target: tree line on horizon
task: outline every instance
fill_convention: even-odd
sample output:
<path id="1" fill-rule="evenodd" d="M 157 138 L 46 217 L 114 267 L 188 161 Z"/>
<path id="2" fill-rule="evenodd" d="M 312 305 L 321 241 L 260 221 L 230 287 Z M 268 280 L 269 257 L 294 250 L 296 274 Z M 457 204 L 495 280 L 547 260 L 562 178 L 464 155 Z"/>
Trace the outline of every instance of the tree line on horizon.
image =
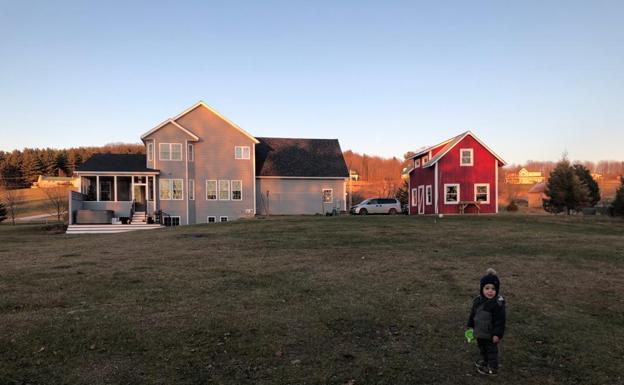
<path id="1" fill-rule="evenodd" d="M 9 152 L 0 151 L 0 185 L 7 188 L 26 188 L 31 186 L 37 179 L 39 175 L 52 176 L 71 176 L 76 169 L 93 155 L 99 153 L 128 154 L 145 154 L 144 144 L 111 143 L 100 147 L 81 147 L 65 149 L 39 148 L 26 148 Z"/>

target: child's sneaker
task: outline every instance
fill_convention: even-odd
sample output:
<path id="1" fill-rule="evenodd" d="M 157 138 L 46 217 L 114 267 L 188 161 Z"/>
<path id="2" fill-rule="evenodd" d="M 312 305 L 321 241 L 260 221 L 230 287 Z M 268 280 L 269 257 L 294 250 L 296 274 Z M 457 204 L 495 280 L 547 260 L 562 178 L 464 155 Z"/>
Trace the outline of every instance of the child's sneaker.
<path id="1" fill-rule="evenodd" d="M 474 364 L 477 369 L 483 368 L 487 366 L 484 360 L 476 360 Z"/>
<path id="2" fill-rule="evenodd" d="M 482 366 L 484 367 L 479 367 L 477 368 L 477 372 L 484 375 L 492 375 L 492 376 L 497 374 L 497 370 L 496 368 L 492 368 L 488 366 Z"/>

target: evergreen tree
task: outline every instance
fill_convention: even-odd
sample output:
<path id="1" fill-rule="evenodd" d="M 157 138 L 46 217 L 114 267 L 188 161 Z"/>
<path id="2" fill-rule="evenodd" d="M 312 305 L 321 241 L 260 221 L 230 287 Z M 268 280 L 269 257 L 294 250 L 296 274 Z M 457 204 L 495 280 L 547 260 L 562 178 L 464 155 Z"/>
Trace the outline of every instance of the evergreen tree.
<path id="1" fill-rule="evenodd" d="M 24 180 L 29 184 L 35 182 L 38 178 L 39 175 L 43 175 L 45 171 L 45 168 L 40 158 L 36 152 L 31 150 L 25 150 L 22 156 L 22 167 L 21 169 Z"/>
<path id="2" fill-rule="evenodd" d="M 60 176 L 64 176 L 69 174 L 69 170 L 67 157 L 65 153 L 66 152 L 61 151 L 56 154 L 54 162 L 54 175 Z"/>
<path id="3" fill-rule="evenodd" d="M 615 198 L 612 204 L 613 215 L 620 216 L 624 216 L 624 177 L 619 178 L 621 182 L 621 186 L 617 189 Z"/>
<path id="4" fill-rule="evenodd" d="M 399 199 L 399 200 L 402 206 L 408 204 L 409 194 L 409 190 L 408 192 L 409 186 L 408 179 L 404 179 L 402 186 L 397 190 L 395 198 Z"/>
<path id="5" fill-rule="evenodd" d="M 7 219 L 7 211 L 2 201 L 0 201 L 0 223 L 6 219 Z"/>
<path id="6" fill-rule="evenodd" d="M 571 210 L 578 211 L 589 204 L 589 190 L 581 181 L 565 156 L 561 161 L 558 162 L 555 168 L 550 174 L 545 193 L 547 197 L 544 201 L 544 209 L 555 214 L 564 211 L 569 215 Z"/>
<path id="7" fill-rule="evenodd" d="M 588 205 L 592 207 L 596 205 L 600 201 L 601 197 L 600 193 L 600 189 L 596 181 L 592 177 L 590 172 L 587 168 L 580 164 L 576 164 L 573 166 L 576 174 L 579 178 L 582 183 L 587 187 L 589 194 L 589 200 Z"/>

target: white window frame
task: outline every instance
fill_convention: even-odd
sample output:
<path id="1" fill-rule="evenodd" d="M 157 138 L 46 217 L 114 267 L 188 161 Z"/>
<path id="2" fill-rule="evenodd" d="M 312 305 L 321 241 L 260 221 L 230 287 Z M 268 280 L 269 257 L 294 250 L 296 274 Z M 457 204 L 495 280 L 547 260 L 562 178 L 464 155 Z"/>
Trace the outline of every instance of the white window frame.
<path id="1" fill-rule="evenodd" d="M 417 205 L 418 197 L 418 193 L 417 188 L 412 188 L 411 193 L 411 205 L 412 207 L 416 207 Z"/>
<path id="2" fill-rule="evenodd" d="M 420 166 L 421 161 L 420 158 L 416 158 L 418 159 L 414 159 L 414 168 L 419 168 Z"/>
<path id="3" fill-rule="evenodd" d="M 474 164 L 474 149 L 470 148 L 460 148 L 460 166 L 473 166 Z M 464 151 L 469 151 L 470 153 L 470 162 L 468 163 L 464 163 L 463 160 L 463 155 Z"/>
<path id="4" fill-rule="evenodd" d="M 235 146 L 235 159 L 238 160 L 243 160 L 250 159 L 250 146 Z M 240 150 L 240 156 L 238 152 L 238 151 Z"/>
<path id="5" fill-rule="evenodd" d="M 242 180 L 232 180 L 230 181 L 231 199 L 233 201 L 242 201 L 243 199 L 243 187 Z M 234 196 L 234 182 L 239 182 L 240 184 L 240 198 L 235 199 Z"/>
<path id="6" fill-rule="evenodd" d="M 432 187 L 431 185 L 427 185 L 425 189 L 426 203 L 426 205 L 431 205 L 432 203 Z"/>
<path id="7" fill-rule="evenodd" d="M 444 184 L 444 204 L 459 204 L 460 200 L 461 200 L 460 195 L 460 184 L 458 183 L 447 183 L 449 184 Z M 448 201 L 447 198 L 447 188 L 452 186 L 456 186 L 457 188 L 457 197 L 456 201 Z"/>
<path id="8" fill-rule="evenodd" d="M 229 201 L 230 199 L 231 188 L 230 187 L 230 180 L 219 180 L 218 183 L 218 190 L 217 194 L 218 200 L 223 201 Z M 224 194 L 224 196 L 228 196 L 226 198 L 222 198 L 221 192 L 225 192 L 225 190 L 222 190 L 222 186 L 227 186 L 227 194 Z"/>
<path id="9" fill-rule="evenodd" d="M 180 216 L 167 216 L 163 217 L 163 224 L 165 224 L 165 226 L 169 227 L 180 226 Z M 169 219 L 171 223 L 174 220 L 172 219 L 177 219 L 178 222 L 177 225 L 172 224 L 172 223 L 168 226 L 165 223 L 167 219 Z"/>
<path id="10" fill-rule="evenodd" d="M 216 218 L 216 216 L 207 216 L 207 222 L 205 223 L 217 223 Z M 212 217 L 213 221 L 211 222 L 210 220 Z"/>
<path id="11" fill-rule="evenodd" d="M 206 180 L 206 197 L 205 195 L 206 200 L 211 200 L 209 201 L 218 200 L 219 191 L 218 188 L 218 181 L 216 180 Z M 214 187 L 215 185 L 214 191 L 215 193 L 214 198 L 209 198 L 208 196 L 209 190 L 208 185 L 210 182 L 214 182 Z"/>
<path id="12" fill-rule="evenodd" d="M 194 162 L 194 145 L 190 143 L 189 143 L 187 147 L 187 153 L 188 161 L 190 162 Z"/>
<path id="13" fill-rule="evenodd" d="M 429 156 L 427 155 L 423 156 L 422 159 L 421 164 L 424 166 L 427 161 L 429 160 Z"/>
<path id="14" fill-rule="evenodd" d="M 228 222 L 228 216 L 220 216 L 219 218 L 219 222 Z"/>
<path id="15" fill-rule="evenodd" d="M 479 203 L 484 204 L 489 204 L 490 202 L 490 184 L 488 183 L 477 183 L 475 184 L 474 185 L 474 200 L 477 201 L 477 188 L 480 187 L 485 186 L 487 189 L 487 200 L 483 201 L 478 201 Z"/>
<path id="16" fill-rule="evenodd" d="M 188 182 L 188 196 L 189 200 L 195 200 L 195 188 L 194 179 L 189 179 Z"/>
<path id="17" fill-rule="evenodd" d="M 329 188 L 326 188 L 322 189 L 322 203 L 332 203 L 334 202 L 333 197 L 333 189 Z M 330 192 L 330 200 L 326 200 L 325 197 L 326 197 L 325 192 L 328 191 Z"/>
<path id="18" fill-rule="evenodd" d="M 184 193 L 183 186 L 184 188 L 183 179 L 159 179 L 159 194 L 160 200 L 184 200 Z M 174 181 L 179 181 L 181 188 L 181 194 L 180 198 L 174 198 Z M 169 189 L 169 194 L 163 197 L 162 188 L 164 185 L 168 185 Z"/>
<path id="19" fill-rule="evenodd" d="M 148 162 L 152 162 L 154 158 L 154 142 L 148 142 L 147 147 L 147 160 Z"/>
<path id="20" fill-rule="evenodd" d="M 183 159 L 183 152 L 182 150 L 183 148 L 181 143 L 159 143 L 159 160 L 162 161 L 182 161 Z M 173 159 L 173 147 L 175 146 L 179 146 L 180 148 L 180 159 Z M 166 147 L 168 147 L 169 153 L 168 151 L 169 157 L 165 159 L 162 155 L 162 149 Z"/>

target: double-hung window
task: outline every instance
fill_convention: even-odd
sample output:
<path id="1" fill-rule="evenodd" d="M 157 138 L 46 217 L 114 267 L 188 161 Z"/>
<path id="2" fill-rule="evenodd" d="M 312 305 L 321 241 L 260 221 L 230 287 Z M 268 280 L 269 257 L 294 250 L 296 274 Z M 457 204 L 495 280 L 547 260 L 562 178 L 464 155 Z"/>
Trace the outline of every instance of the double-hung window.
<path id="1" fill-rule="evenodd" d="M 323 189 L 322 192 L 323 199 L 323 203 L 333 203 L 333 189 Z"/>
<path id="2" fill-rule="evenodd" d="M 475 184 L 474 187 L 474 191 L 475 201 L 486 204 L 490 202 L 489 193 L 489 184 L 481 183 L 483 184 Z"/>
<path id="3" fill-rule="evenodd" d="M 415 207 L 416 205 L 417 207 L 418 199 L 418 193 L 417 188 L 412 188 L 411 193 L 411 205 Z"/>
<path id="4" fill-rule="evenodd" d="M 460 148 L 460 166 L 473 166 L 474 162 L 474 161 L 473 157 L 474 153 L 473 149 L 462 148 L 461 150 Z"/>
<path id="5" fill-rule="evenodd" d="M 219 180 L 219 200 L 230 200 L 230 181 L 228 180 Z"/>
<path id="6" fill-rule="evenodd" d="M 242 181 L 240 180 L 232 180 L 231 183 L 231 199 L 234 200 L 242 200 Z"/>
<path id="7" fill-rule="evenodd" d="M 235 159 L 250 159 L 250 147 L 248 146 L 235 146 Z"/>
<path id="8" fill-rule="evenodd" d="M 206 200 L 217 200 L 217 180 L 207 180 L 206 183 Z"/>
<path id="9" fill-rule="evenodd" d="M 159 195 L 161 200 L 183 200 L 183 179 L 161 179 L 159 182 Z"/>
<path id="10" fill-rule="evenodd" d="M 431 185 L 427 185 L 426 188 L 426 203 L 427 205 L 431 205 L 432 203 L 432 187 Z"/>
<path id="11" fill-rule="evenodd" d="M 194 148 L 193 144 L 188 144 L 187 154 L 189 163 L 194 161 Z"/>
<path id="12" fill-rule="evenodd" d="M 460 185 L 458 184 L 445 184 L 444 187 L 445 192 L 444 201 L 445 204 L 458 204 L 460 199 Z"/>
<path id="13" fill-rule="evenodd" d="M 154 144 L 153 142 L 149 142 L 147 145 L 147 161 L 151 162 L 152 160 L 153 162 L 154 148 Z"/>
<path id="14" fill-rule="evenodd" d="M 159 156 L 160 160 L 165 161 L 182 161 L 182 144 L 178 143 L 159 143 Z"/>

